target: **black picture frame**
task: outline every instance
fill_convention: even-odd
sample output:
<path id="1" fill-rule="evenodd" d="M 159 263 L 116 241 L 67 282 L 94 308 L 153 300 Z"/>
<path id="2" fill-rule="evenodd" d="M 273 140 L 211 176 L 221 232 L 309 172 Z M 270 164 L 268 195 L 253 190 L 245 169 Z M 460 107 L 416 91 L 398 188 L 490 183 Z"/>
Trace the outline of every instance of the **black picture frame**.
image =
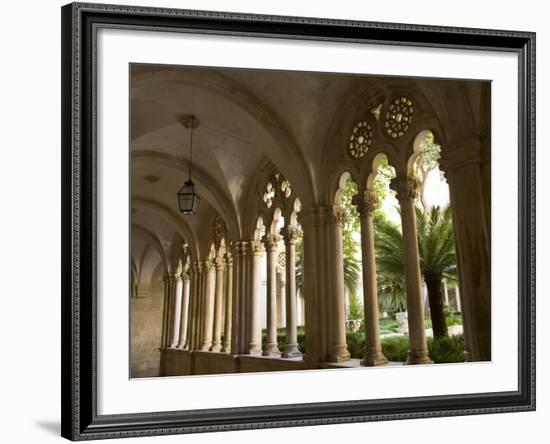
<path id="1" fill-rule="evenodd" d="M 95 439 L 277 427 L 525 411 L 535 410 L 535 33 L 526 32 L 351 21 L 315 18 L 271 16 L 95 4 L 73 3 L 62 7 L 62 79 L 62 325 L 62 436 L 71 440 Z M 191 32 L 362 43 L 391 44 L 429 47 L 511 52 L 517 54 L 519 69 L 519 128 L 518 151 L 519 197 L 518 318 L 518 390 L 507 392 L 353 401 L 163 412 L 101 416 L 97 414 L 96 366 L 96 175 L 94 62 L 97 27 Z"/>

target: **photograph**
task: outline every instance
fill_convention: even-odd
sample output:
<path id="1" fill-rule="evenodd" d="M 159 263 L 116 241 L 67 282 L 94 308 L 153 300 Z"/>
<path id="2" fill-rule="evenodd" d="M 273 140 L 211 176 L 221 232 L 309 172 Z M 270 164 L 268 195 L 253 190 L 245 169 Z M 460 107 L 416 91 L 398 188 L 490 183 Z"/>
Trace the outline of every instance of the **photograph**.
<path id="1" fill-rule="evenodd" d="M 366 378 L 371 367 L 401 366 L 403 379 L 412 365 L 462 365 L 491 360 L 491 118 L 491 79 L 459 79 L 205 66 L 129 63 L 129 234 L 129 293 L 115 296 L 129 299 L 129 378 L 364 368 Z"/>

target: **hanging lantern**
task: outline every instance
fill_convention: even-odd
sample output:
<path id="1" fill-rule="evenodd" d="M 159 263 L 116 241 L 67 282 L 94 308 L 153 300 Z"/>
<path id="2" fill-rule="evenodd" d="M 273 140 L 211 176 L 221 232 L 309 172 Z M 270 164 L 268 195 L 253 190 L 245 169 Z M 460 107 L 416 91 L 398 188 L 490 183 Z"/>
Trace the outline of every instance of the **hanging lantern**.
<path id="1" fill-rule="evenodd" d="M 195 186 L 191 178 L 192 159 L 193 141 L 193 129 L 199 127 L 199 120 L 192 115 L 184 117 L 181 122 L 184 127 L 190 130 L 190 144 L 189 167 L 188 179 L 180 189 L 178 192 L 178 205 L 181 213 L 196 215 L 198 211 L 200 200 L 200 198 L 195 190 Z"/>
<path id="2" fill-rule="evenodd" d="M 197 214 L 200 202 L 200 198 L 195 191 L 195 185 L 191 180 L 187 180 L 178 192 L 178 202 L 180 211 L 184 214 Z"/>

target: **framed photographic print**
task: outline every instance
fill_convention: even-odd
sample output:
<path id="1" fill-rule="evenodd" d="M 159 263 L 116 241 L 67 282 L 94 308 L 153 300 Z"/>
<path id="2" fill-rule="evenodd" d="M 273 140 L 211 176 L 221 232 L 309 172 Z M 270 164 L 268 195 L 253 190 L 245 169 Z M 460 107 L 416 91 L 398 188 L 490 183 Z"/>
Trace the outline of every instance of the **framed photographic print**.
<path id="1" fill-rule="evenodd" d="M 62 7 L 62 436 L 75 440 L 521 411 L 535 409 L 535 66 L 534 33 L 106 5 L 73 3 Z"/>

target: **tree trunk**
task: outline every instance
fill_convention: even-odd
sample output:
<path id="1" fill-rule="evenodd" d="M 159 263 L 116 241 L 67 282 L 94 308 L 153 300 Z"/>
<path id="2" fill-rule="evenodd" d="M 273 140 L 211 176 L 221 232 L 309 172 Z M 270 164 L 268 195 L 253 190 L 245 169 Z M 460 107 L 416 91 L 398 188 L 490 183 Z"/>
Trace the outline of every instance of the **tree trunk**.
<path id="1" fill-rule="evenodd" d="M 447 327 L 444 309 L 443 282 L 441 276 L 425 276 L 425 280 L 427 287 L 433 333 L 434 337 L 437 338 L 448 336 L 448 329 Z"/>

